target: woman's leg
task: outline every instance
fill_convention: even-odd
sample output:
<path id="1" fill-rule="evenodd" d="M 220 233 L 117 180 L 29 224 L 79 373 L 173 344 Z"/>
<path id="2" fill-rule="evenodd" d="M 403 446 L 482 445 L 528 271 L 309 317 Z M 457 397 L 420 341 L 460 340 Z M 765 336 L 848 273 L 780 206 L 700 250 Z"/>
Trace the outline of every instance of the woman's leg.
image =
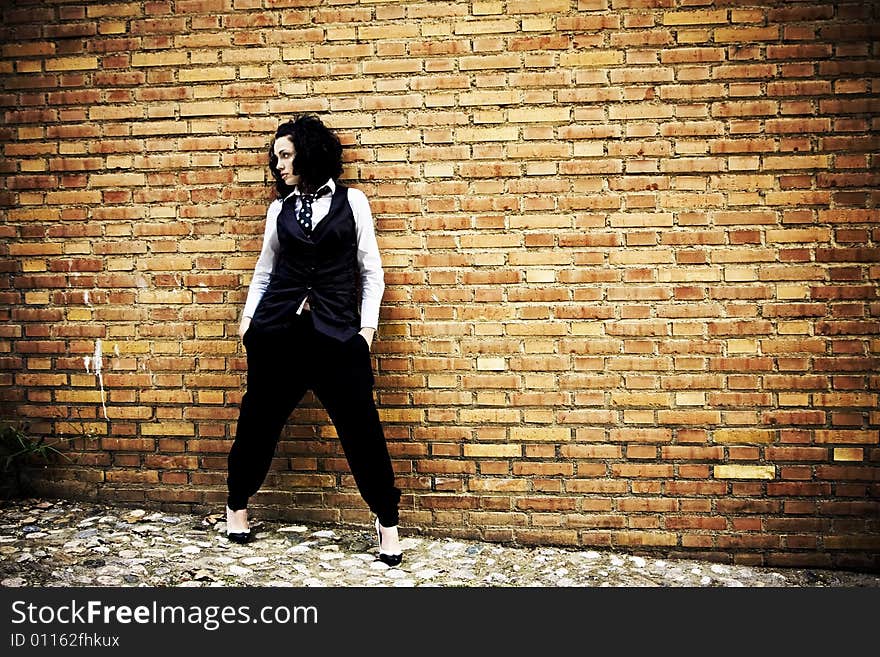
<path id="1" fill-rule="evenodd" d="M 252 327 L 245 335 L 245 345 L 247 352 L 247 387 L 241 403 L 235 439 L 228 456 L 228 507 L 234 511 L 245 509 L 249 498 L 258 491 L 268 473 L 280 434 L 291 413 L 302 398 L 307 388 L 307 383 L 304 379 L 305 368 L 297 367 L 294 358 L 298 342 L 288 333 L 272 334 L 263 331 L 255 335 Z"/>
<path id="2" fill-rule="evenodd" d="M 401 492 L 394 484 L 394 475 L 383 431 L 373 397 L 373 375 L 369 348 L 363 336 L 356 335 L 346 343 L 328 344 L 328 366 L 325 376 L 318 376 L 314 390 L 334 424 L 355 481 L 364 500 L 385 528 L 398 525 L 398 508 Z"/>

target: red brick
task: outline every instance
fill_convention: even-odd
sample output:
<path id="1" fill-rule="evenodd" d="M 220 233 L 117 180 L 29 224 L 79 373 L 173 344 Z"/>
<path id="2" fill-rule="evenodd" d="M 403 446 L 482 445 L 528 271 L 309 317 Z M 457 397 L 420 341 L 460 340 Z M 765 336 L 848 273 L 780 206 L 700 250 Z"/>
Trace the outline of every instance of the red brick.
<path id="1" fill-rule="evenodd" d="M 505 14 L 479 13 L 464 2 L 271 8 L 263 13 L 213 0 L 183 0 L 174 6 L 113 4 L 10 11 L 3 17 L 20 38 L 0 51 L 7 67 L 2 198 L 7 211 L 0 233 L 0 406 L 47 434 L 70 428 L 74 415 L 100 436 L 71 443 L 72 461 L 45 472 L 45 490 L 160 506 L 222 503 L 226 460 L 246 379 L 246 356 L 235 332 L 273 193 L 265 167 L 267 140 L 279 112 L 313 110 L 335 122 L 347 147 L 345 181 L 369 196 L 386 272 L 381 326 L 373 348 L 377 400 L 411 521 L 446 527 L 454 535 L 536 544 L 622 547 L 747 563 L 877 566 L 874 544 L 856 539 L 876 531 L 877 396 L 880 232 L 876 173 L 871 13 L 861 4 L 781 3 L 764 11 L 645 0 L 565 3 L 508 2 Z M 368 519 L 329 419 L 311 394 L 288 422 L 261 505 L 298 504 L 305 518 L 360 523 Z M 714 480 L 713 465 L 771 464 L 774 480 Z M 225 111 L 218 121 L 174 118 L 178 103 L 188 112 Z M 99 339 L 104 346 L 102 380 L 85 369 Z M 318 77 L 329 95 L 305 98 Z M 203 61 L 207 50 L 221 54 L 218 67 Z M 293 28 L 302 39 L 288 43 L 278 36 Z M 427 33 L 445 23 L 455 36 Z M 761 441 L 715 440 L 740 435 Z M 124 21 L 131 34 L 112 33 Z"/>

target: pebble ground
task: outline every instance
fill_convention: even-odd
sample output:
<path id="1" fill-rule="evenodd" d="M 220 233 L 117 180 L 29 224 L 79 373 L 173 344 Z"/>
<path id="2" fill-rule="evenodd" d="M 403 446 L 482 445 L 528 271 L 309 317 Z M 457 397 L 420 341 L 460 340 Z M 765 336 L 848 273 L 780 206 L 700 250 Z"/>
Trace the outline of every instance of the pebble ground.
<path id="1" fill-rule="evenodd" d="M 200 516 L 64 500 L 21 499 L 0 503 L 0 587 L 165 586 L 185 587 L 238 586 L 279 587 L 606 587 L 880 587 L 880 574 L 811 569 L 766 568 L 636 556 L 605 550 L 545 547 L 523 548 L 464 540 L 406 536 L 401 528 L 404 563 L 391 569 L 377 559 L 377 548 L 373 531 L 321 527 L 256 520 L 256 539 L 247 545 L 232 544 L 224 537 L 225 517 L 218 515 Z"/>

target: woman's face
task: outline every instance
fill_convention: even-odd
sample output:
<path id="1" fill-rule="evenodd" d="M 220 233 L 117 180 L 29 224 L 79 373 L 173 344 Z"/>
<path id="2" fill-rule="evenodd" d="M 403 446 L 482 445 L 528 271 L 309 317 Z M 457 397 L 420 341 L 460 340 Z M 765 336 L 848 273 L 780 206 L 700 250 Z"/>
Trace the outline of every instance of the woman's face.
<path id="1" fill-rule="evenodd" d="M 299 181 L 299 176 L 293 173 L 293 162 L 295 155 L 295 151 L 293 143 L 290 137 L 285 135 L 275 140 L 273 147 L 274 152 L 277 159 L 277 170 L 286 184 L 292 186 L 297 185 Z"/>

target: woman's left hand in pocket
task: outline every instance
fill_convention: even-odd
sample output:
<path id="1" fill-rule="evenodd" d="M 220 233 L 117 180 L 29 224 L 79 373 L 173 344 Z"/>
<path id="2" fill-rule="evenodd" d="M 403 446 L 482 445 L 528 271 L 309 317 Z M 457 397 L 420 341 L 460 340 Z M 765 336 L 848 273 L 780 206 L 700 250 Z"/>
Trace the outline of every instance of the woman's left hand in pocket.
<path id="1" fill-rule="evenodd" d="M 371 348 L 372 342 L 373 337 L 375 332 L 375 329 L 369 327 L 365 327 L 360 329 L 359 333 L 363 336 L 369 348 Z"/>

